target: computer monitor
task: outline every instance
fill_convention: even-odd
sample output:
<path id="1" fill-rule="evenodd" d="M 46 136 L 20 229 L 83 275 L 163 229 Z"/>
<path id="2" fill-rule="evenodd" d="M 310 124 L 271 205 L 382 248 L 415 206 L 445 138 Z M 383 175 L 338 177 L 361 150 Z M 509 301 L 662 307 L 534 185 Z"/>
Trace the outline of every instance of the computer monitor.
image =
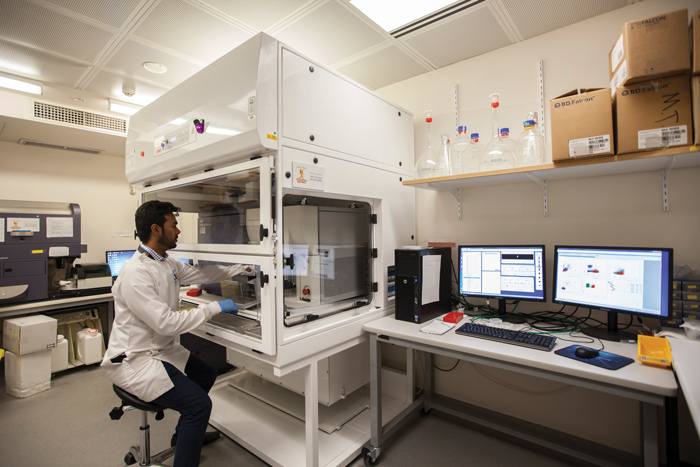
<path id="1" fill-rule="evenodd" d="M 617 313 L 622 313 L 659 318 L 668 318 L 671 310 L 671 295 L 673 260 L 673 250 L 665 248 L 610 247 L 569 246 L 555 246 L 553 289 L 553 302 L 561 304 L 608 311 L 607 329 L 591 327 L 581 330 L 587 335 L 602 339 L 616 341 L 636 339 L 636 334 L 618 330 Z"/>
<path id="2" fill-rule="evenodd" d="M 477 297 L 498 299 L 497 314 L 507 321 L 516 322 L 524 322 L 522 318 L 511 316 L 506 316 L 506 300 L 546 301 L 545 282 L 545 250 L 544 245 L 477 246 L 463 245 L 459 248 L 459 290 L 461 295 Z"/>
<path id="3" fill-rule="evenodd" d="M 106 262 L 110 268 L 112 277 L 115 278 L 117 277 L 121 269 L 128 260 L 135 254 L 136 250 L 114 250 L 112 251 L 106 251 Z"/>

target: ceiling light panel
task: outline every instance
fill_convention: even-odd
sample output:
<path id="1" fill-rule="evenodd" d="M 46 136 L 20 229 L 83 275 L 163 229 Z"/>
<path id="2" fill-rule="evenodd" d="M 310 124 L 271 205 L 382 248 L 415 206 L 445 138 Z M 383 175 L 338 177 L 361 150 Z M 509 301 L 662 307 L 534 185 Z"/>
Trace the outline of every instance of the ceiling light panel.
<path id="1" fill-rule="evenodd" d="M 254 0 L 238 0 L 234 2 L 230 0 L 200 0 L 201 3 L 210 6 L 256 30 L 265 31 L 272 26 L 275 25 L 305 5 L 311 2 L 308 0 L 270 0 L 266 1 Z"/>
<path id="2" fill-rule="evenodd" d="M 426 0 L 414 1 L 396 0 L 392 1 L 388 0 L 381 1 L 373 0 L 350 0 L 350 3 L 361 11 L 381 27 L 387 31 L 392 31 L 396 29 L 444 8 L 450 4 L 455 3 L 454 0 Z"/>
<path id="3" fill-rule="evenodd" d="M 362 83 L 373 90 L 410 78 L 429 71 L 396 46 L 392 45 L 380 49 L 371 54 L 338 68 L 339 72 L 358 82 Z"/>
<path id="4" fill-rule="evenodd" d="M 277 39 L 307 55 L 313 59 L 329 65 L 347 58 L 366 49 L 388 40 L 386 36 L 376 30 L 346 8 L 338 3 L 330 1 L 298 18 L 275 34 Z"/>
<path id="5" fill-rule="evenodd" d="M 198 8 L 178 0 L 172 0 L 159 3 L 133 34 L 203 62 L 209 63 L 241 44 L 252 36 L 231 24 L 214 17 Z"/>
<path id="6" fill-rule="evenodd" d="M 115 28 L 120 28 L 129 19 L 136 8 L 142 3 L 141 0 L 130 0 L 108 1 L 103 2 L 99 1 L 71 0 L 45 0 L 48 2 L 63 8 L 72 12 L 100 22 Z"/>
<path id="7" fill-rule="evenodd" d="M 438 68 L 501 48 L 512 43 L 497 21 L 488 7 L 480 5 L 466 10 L 404 36 L 399 39 L 414 49 L 427 60 Z M 444 40 L 449 36 L 449 41 Z"/>
<path id="8" fill-rule="evenodd" d="M 1 0 L 0 5 L 0 34 L 5 37 L 12 38 L 13 41 L 25 43 L 35 47 L 93 63 L 105 47 L 114 37 L 112 33 L 31 3 L 18 0 Z M 70 34 L 65 33 L 70 30 Z"/>
<path id="9" fill-rule="evenodd" d="M 127 75 L 142 79 L 148 82 L 157 83 L 161 85 L 172 87 L 180 83 L 203 67 L 158 49 L 139 43 L 134 40 L 127 40 L 115 54 L 103 67 L 108 71 L 121 72 Z M 169 72 L 162 74 L 153 74 L 144 69 L 143 63 L 149 61 L 161 63 L 167 66 Z"/>
<path id="10" fill-rule="evenodd" d="M 525 2 L 521 0 L 500 0 L 513 23 L 518 29 L 524 39 L 528 39 L 581 21 L 626 6 L 629 2 L 625 0 L 580 0 L 573 2 L 564 2 L 560 0 L 542 0 Z"/>
<path id="11" fill-rule="evenodd" d="M 65 59 L 31 48 L 0 40 L 0 71 L 23 76 L 33 79 L 69 87 L 73 87 L 84 73 L 88 70 L 89 65 L 85 65 Z"/>

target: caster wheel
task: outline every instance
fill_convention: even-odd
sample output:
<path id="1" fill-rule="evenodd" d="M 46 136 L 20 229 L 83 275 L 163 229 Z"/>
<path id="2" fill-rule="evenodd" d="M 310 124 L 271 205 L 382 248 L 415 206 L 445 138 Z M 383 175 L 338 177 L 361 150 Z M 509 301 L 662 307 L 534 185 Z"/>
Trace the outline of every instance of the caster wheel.
<path id="1" fill-rule="evenodd" d="M 128 452 L 124 457 L 124 461 L 126 466 L 132 465 L 136 463 L 136 459 L 132 452 Z"/>
<path id="2" fill-rule="evenodd" d="M 368 453 L 367 453 L 364 458 L 364 463 L 366 467 L 370 467 L 376 465 L 377 461 L 378 460 L 373 460 L 371 455 Z"/>
<path id="3" fill-rule="evenodd" d="M 419 412 L 419 414 L 421 417 L 425 417 L 425 416 L 429 415 L 429 414 L 431 410 L 430 408 L 426 409 L 427 408 L 421 408 Z"/>

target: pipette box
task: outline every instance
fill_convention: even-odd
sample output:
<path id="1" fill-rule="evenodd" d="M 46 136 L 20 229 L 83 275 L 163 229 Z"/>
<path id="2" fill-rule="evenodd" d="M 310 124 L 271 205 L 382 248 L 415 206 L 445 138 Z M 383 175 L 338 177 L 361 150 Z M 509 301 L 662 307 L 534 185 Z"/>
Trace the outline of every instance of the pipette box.
<path id="1" fill-rule="evenodd" d="M 644 364 L 652 366 L 664 367 L 668 367 L 672 365 L 671 349 L 667 339 L 652 336 L 640 335 L 638 337 L 638 359 Z"/>

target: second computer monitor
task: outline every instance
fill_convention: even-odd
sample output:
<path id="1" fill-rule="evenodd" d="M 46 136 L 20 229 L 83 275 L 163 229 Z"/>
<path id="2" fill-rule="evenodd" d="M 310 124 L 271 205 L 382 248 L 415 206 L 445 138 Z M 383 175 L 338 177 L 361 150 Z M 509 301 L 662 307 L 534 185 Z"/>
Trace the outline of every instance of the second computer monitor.
<path id="1" fill-rule="evenodd" d="M 494 298 L 499 300 L 499 315 L 505 314 L 505 300 L 515 300 L 546 301 L 545 282 L 545 250 L 544 245 L 475 246 L 462 244 L 459 248 L 459 290 L 461 295 L 488 298 Z"/>

